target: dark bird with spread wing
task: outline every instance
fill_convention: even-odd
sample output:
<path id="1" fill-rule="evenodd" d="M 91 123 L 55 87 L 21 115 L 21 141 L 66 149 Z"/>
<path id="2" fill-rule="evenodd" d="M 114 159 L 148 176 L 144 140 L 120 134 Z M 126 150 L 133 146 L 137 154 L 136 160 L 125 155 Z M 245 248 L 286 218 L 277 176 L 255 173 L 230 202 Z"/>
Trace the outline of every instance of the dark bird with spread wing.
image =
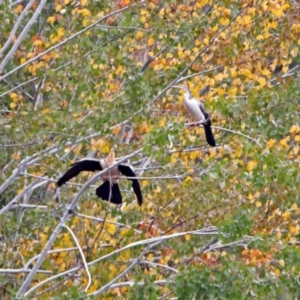
<path id="1" fill-rule="evenodd" d="M 122 204 L 122 196 L 117 182 L 121 174 L 127 177 L 131 177 L 127 179 L 132 181 L 132 187 L 135 194 L 137 198 L 139 205 L 142 205 L 143 199 L 138 179 L 135 179 L 136 175 L 130 166 L 123 164 L 119 164 L 102 175 L 103 184 L 99 186 L 96 190 L 96 195 L 103 200 L 111 202 L 115 204 Z M 98 159 L 86 158 L 72 164 L 71 167 L 56 183 L 57 187 L 60 187 L 68 181 L 73 178 L 77 176 L 80 172 L 87 171 L 102 171 L 116 163 L 114 149 L 111 149 L 109 155 L 104 159 Z"/>

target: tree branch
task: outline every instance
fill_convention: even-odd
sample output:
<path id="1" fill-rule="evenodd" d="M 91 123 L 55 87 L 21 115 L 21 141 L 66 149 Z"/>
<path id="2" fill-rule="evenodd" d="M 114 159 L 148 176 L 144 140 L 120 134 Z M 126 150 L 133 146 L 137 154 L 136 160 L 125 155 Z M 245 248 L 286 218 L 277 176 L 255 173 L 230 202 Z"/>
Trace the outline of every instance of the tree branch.
<path id="1" fill-rule="evenodd" d="M 112 12 L 106 15 L 78 32 L 61 42 L 51 47 L 45 51 L 30 59 L 24 63 L 18 66 L 1 77 L 0 76 L 0 81 L 15 73 L 24 67 L 33 62 L 34 62 L 42 57 L 47 54 L 67 43 L 71 40 L 85 32 L 92 28 L 99 23 L 115 14 L 122 12 L 127 9 L 133 6 L 144 3 L 144 1 L 141 1 L 136 4 L 132 4 L 131 6 L 126 6 L 118 10 Z M 1 67 L 0 70 L 1 72 Z"/>

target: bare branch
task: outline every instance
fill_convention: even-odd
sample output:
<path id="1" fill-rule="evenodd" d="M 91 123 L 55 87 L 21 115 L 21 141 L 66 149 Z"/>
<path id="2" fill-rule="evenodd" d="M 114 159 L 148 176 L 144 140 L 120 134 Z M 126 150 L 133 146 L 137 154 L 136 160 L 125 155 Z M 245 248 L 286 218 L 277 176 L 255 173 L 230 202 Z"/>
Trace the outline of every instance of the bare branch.
<path id="1" fill-rule="evenodd" d="M 211 128 L 222 130 L 228 132 L 229 132 L 240 135 L 247 138 L 248 139 L 254 141 L 261 149 L 262 147 L 262 145 L 257 141 L 253 138 L 237 131 L 232 130 L 216 126 L 211 126 Z"/>
<path id="2" fill-rule="evenodd" d="M 10 33 L 10 35 L 6 42 L 0 50 L 0 57 L 3 55 L 4 51 L 8 48 L 12 41 L 15 36 L 15 34 L 21 22 L 35 1 L 36 0 L 30 0 L 27 4 L 26 6 L 19 17 L 18 17 L 17 21 L 16 21 L 14 26 Z"/>
<path id="3" fill-rule="evenodd" d="M 29 185 L 19 194 L 5 206 L 0 210 L 0 215 L 1 215 L 5 213 L 15 206 L 22 197 L 28 192 L 35 189 L 40 186 L 47 183 L 48 181 L 46 180 L 40 183 L 41 179 L 36 179 Z"/>
<path id="4" fill-rule="evenodd" d="M 23 269 L 0 269 L 0 274 L 14 274 L 27 273 L 31 272 L 31 269 L 26 269 L 26 271 L 23 267 Z M 51 271 L 42 270 L 38 270 L 37 273 L 48 274 L 53 274 L 53 272 Z"/>
<path id="5" fill-rule="evenodd" d="M 198 76 L 218 70 L 224 68 L 224 66 L 218 66 L 211 69 L 207 70 L 206 70 L 196 73 L 191 74 L 184 77 L 181 77 L 177 82 L 177 84 L 186 80 L 190 78 L 192 78 Z"/>
<path id="6" fill-rule="evenodd" d="M 133 229 L 136 233 L 140 234 L 142 232 L 136 229 L 134 229 L 127 225 L 122 223 L 116 222 L 110 220 L 97 217 L 94 217 L 86 215 L 80 213 L 76 213 L 76 217 L 77 216 L 93 220 L 99 222 L 103 222 L 116 225 L 122 227 L 130 229 Z"/>
<path id="7" fill-rule="evenodd" d="M 23 86 L 28 84 L 29 83 L 33 82 L 37 79 L 39 78 L 37 77 L 35 77 L 31 79 L 18 85 L 11 89 L 7 91 L 0 95 L 0 99 L 1 98 L 10 93 L 22 87 Z"/>
<path id="8" fill-rule="evenodd" d="M 97 296 L 102 294 L 106 291 L 116 282 L 123 277 L 131 270 L 132 270 L 135 265 L 139 264 L 139 263 L 144 255 L 148 250 L 150 245 L 147 245 L 145 248 L 138 257 L 138 258 L 133 261 L 130 266 L 127 267 L 124 271 L 119 274 L 113 279 L 110 282 L 103 286 L 98 290 L 88 295 L 93 296 Z"/>
<path id="9" fill-rule="evenodd" d="M 18 208 L 33 209 L 37 209 L 35 208 L 41 209 L 45 209 L 49 208 L 45 205 L 41 205 L 27 204 L 19 204 L 15 203 L 12 208 Z"/>
<path id="10" fill-rule="evenodd" d="M 43 154 L 49 153 L 52 154 L 56 153 L 58 150 L 59 149 L 55 147 L 57 146 L 50 146 L 50 147 L 35 154 L 30 157 L 26 157 L 25 159 L 21 161 L 19 167 L 13 171 L 12 175 L 0 186 L 0 194 L 13 182 L 16 177 L 20 175 L 21 172 L 24 172 L 25 169 L 30 166 L 41 160 L 41 157 L 37 157 L 40 156 Z"/>
<path id="11" fill-rule="evenodd" d="M 24 67 L 33 62 L 39 59 L 45 55 L 49 53 L 67 43 L 71 40 L 85 32 L 92 28 L 99 23 L 115 14 L 117 14 L 124 11 L 133 6 L 144 3 L 144 1 L 141 1 L 136 4 L 133 4 L 129 6 L 126 6 L 118 10 L 112 12 L 104 16 L 90 25 L 79 31 L 63 41 L 51 47 L 45 51 L 34 57 L 30 59 L 24 63 L 18 66 L 1 77 L 0 76 L 0 81 L 15 73 Z M 47 0 L 43 0 L 44 3 Z"/>
<path id="12" fill-rule="evenodd" d="M 174 268 L 168 266 L 163 264 L 153 262 L 149 261 L 140 261 L 140 264 L 147 264 L 153 267 L 154 268 L 160 267 L 168 270 L 173 272 L 177 274 L 179 274 L 179 271 Z M 129 261 L 134 261 L 131 259 L 129 259 Z"/>
<path id="13" fill-rule="evenodd" d="M 2 62 L 0 65 L 0 73 L 2 72 L 7 64 L 12 58 L 19 46 L 23 40 L 26 36 L 28 32 L 40 14 L 40 13 L 47 1 L 48 0 L 41 0 L 39 4 L 31 18 L 22 31 L 17 40 L 9 52 L 2 61 Z M 31 0 L 32 4 L 30 6 L 33 4 L 34 0 Z M 29 6 L 28 9 L 30 8 Z"/>
<path id="14" fill-rule="evenodd" d="M 84 254 L 80 245 L 78 241 L 78 240 L 75 235 L 71 229 L 71 228 L 64 224 L 63 223 L 63 227 L 67 229 L 73 238 L 74 242 L 75 242 L 80 254 L 81 255 L 83 264 L 85 269 L 88 276 L 88 283 L 85 289 L 85 291 L 87 291 L 91 284 L 92 278 L 91 280 L 91 275 L 88 268 Z"/>
<path id="15" fill-rule="evenodd" d="M 69 252 L 74 251 L 78 249 L 77 247 L 73 247 L 69 248 L 66 248 L 50 250 L 47 254 L 50 254 L 64 252 Z M 39 258 L 40 254 L 37 255 L 32 258 L 25 264 L 23 269 L 26 270 L 28 270 L 29 266 L 37 259 Z"/>

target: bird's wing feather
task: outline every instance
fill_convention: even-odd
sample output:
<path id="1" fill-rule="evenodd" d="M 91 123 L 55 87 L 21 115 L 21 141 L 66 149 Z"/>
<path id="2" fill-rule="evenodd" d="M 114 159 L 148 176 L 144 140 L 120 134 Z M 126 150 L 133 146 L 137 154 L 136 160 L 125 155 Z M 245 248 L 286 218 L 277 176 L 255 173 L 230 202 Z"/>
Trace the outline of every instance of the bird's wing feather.
<path id="1" fill-rule="evenodd" d="M 143 200 L 142 195 L 141 189 L 140 188 L 139 181 L 136 179 L 128 179 L 132 181 L 132 185 L 134 192 L 136 195 L 139 205 L 142 205 Z M 124 175 L 128 177 L 136 177 L 136 175 L 133 170 L 132 170 L 130 166 L 124 165 L 123 166 L 122 164 L 118 166 L 118 170 Z"/>
<path id="2" fill-rule="evenodd" d="M 80 172 L 85 171 L 91 171 L 102 170 L 99 160 L 87 159 L 83 159 L 83 160 L 76 162 L 75 163 L 71 165 L 71 167 L 57 182 L 57 186 L 59 187 L 71 179 L 77 176 Z"/>
<path id="3" fill-rule="evenodd" d="M 104 181 L 104 183 L 97 188 L 96 191 L 96 195 L 106 201 L 108 201 L 115 204 L 121 204 L 122 202 L 122 197 L 118 184 L 116 183 L 111 184 L 109 181 Z"/>

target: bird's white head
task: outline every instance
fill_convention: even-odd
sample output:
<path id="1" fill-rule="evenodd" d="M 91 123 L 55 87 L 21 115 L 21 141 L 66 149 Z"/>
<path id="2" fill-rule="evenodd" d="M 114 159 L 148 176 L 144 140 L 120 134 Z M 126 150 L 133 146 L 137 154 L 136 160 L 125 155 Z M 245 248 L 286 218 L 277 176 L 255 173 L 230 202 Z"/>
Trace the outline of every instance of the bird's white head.
<path id="1" fill-rule="evenodd" d="M 174 88 L 183 89 L 185 91 L 184 96 L 184 100 L 187 101 L 191 100 L 192 98 L 190 90 L 185 86 L 181 85 L 177 86 L 175 85 L 171 87 Z"/>

